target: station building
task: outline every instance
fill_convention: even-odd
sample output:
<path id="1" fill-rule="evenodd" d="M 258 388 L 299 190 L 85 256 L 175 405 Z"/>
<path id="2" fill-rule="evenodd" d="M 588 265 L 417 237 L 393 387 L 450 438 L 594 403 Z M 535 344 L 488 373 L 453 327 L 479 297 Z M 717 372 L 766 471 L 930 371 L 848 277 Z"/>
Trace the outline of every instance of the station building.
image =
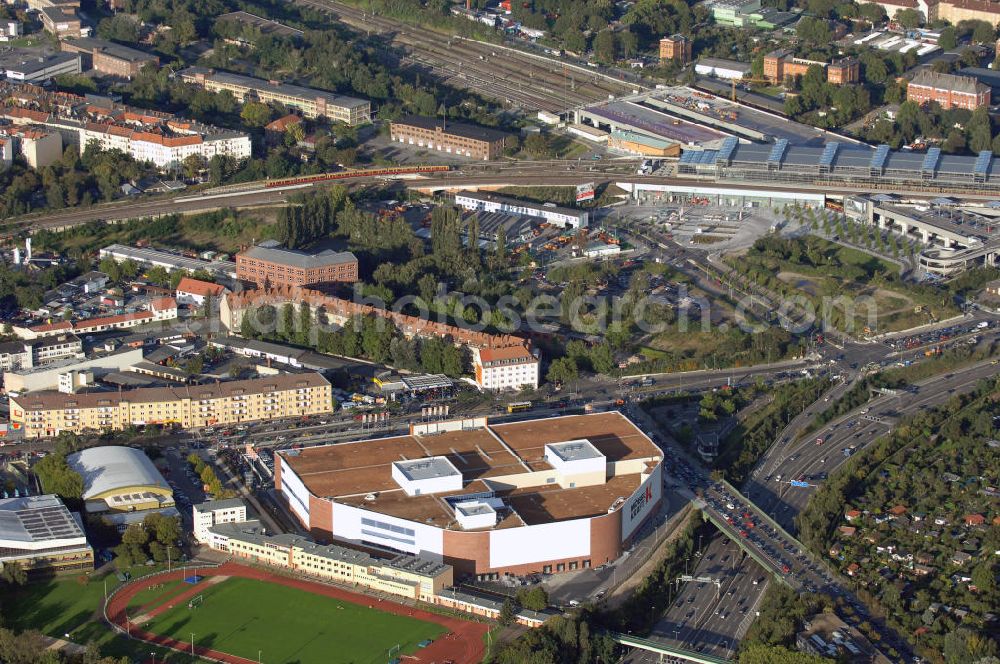
<path id="1" fill-rule="evenodd" d="M 679 157 L 681 150 L 679 144 L 650 137 L 640 133 L 628 131 L 613 131 L 608 138 L 608 145 L 609 149 L 634 155 L 648 157 Z"/>
<path id="2" fill-rule="evenodd" d="M 932 147 L 925 153 L 891 150 L 887 144 L 873 147 L 831 141 L 822 146 L 793 146 L 786 138 L 769 145 L 740 143 L 734 136 L 725 140 L 718 150 L 687 151 L 681 155 L 677 172 L 679 177 L 689 176 L 729 183 L 767 183 L 785 189 L 788 185 L 802 183 L 834 187 L 838 184 L 869 187 L 873 190 L 903 191 L 907 190 L 980 194 L 1000 193 L 1000 165 L 989 149 L 974 156 L 944 154 L 940 148 Z"/>
<path id="3" fill-rule="evenodd" d="M 618 411 L 597 414 L 557 417 L 495 425 L 482 418 L 412 425 L 410 435 L 278 452 L 275 461 L 275 487 L 291 511 L 316 540 L 345 542 L 441 561 L 454 567 L 456 574 L 488 579 L 510 574 L 557 573 L 596 567 L 619 558 L 644 523 L 659 513 L 662 496 L 662 451 L 634 424 Z"/>

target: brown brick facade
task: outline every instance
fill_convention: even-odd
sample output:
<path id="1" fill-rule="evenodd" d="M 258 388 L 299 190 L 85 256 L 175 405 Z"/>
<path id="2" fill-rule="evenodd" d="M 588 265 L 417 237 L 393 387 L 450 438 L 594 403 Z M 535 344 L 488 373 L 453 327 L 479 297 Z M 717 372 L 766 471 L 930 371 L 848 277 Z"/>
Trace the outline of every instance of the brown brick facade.
<path id="1" fill-rule="evenodd" d="M 506 143 L 506 136 L 493 130 L 449 123 L 445 124 L 438 124 L 434 121 L 423 118 L 391 122 L 390 132 L 392 141 L 463 156 L 477 160 L 492 160 L 501 157 Z"/>
<path id="2" fill-rule="evenodd" d="M 907 88 L 907 101 L 913 101 L 920 105 L 931 102 L 937 102 L 943 109 L 962 108 L 971 111 L 988 104 L 990 99 L 990 90 L 986 90 L 975 93 L 968 93 L 948 89 L 918 85 L 911 82 Z"/>
<path id="3" fill-rule="evenodd" d="M 352 283 L 358 281 L 358 264 L 357 260 L 311 268 L 303 268 L 263 259 L 249 257 L 239 253 L 236 258 L 238 279 L 254 282 L 261 286 L 302 286 L 325 283 Z"/>
<path id="4" fill-rule="evenodd" d="M 333 516 L 332 503 L 327 500 L 309 494 L 310 535 L 314 540 L 328 542 L 333 540 Z"/>
<path id="5" fill-rule="evenodd" d="M 659 47 L 659 58 L 661 63 L 672 61 L 676 62 L 681 65 L 685 65 L 692 61 L 692 41 L 686 37 L 680 34 L 669 37 L 665 37 L 660 40 Z"/>

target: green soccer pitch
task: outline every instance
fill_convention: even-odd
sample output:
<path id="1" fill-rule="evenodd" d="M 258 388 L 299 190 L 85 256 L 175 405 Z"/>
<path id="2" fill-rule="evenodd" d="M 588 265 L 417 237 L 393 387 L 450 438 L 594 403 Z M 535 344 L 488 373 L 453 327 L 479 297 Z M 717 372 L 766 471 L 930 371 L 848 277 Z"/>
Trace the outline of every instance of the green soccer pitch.
<path id="1" fill-rule="evenodd" d="M 193 632 L 195 645 L 257 661 L 259 652 L 261 662 L 309 664 L 379 664 L 399 655 L 415 652 L 420 641 L 436 638 L 446 630 L 439 625 L 284 586 L 246 578 L 231 578 L 214 585 L 203 585 L 203 602 L 191 609 L 187 600 L 179 603 L 142 625 L 143 630 L 189 643 Z"/>

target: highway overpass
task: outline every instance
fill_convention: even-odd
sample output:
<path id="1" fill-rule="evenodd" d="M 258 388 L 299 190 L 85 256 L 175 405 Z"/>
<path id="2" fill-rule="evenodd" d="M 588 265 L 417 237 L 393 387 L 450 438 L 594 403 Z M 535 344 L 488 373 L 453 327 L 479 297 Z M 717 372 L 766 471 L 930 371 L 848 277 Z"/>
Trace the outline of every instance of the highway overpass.
<path id="1" fill-rule="evenodd" d="M 660 661 L 666 663 L 693 662 L 699 664 L 729 664 L 732 660 L 722 658 L 668 645 L 655 640 L 612 632 L 607 634 L 616 642 L 622 645 L 651 652 L 660 655 Z"/>

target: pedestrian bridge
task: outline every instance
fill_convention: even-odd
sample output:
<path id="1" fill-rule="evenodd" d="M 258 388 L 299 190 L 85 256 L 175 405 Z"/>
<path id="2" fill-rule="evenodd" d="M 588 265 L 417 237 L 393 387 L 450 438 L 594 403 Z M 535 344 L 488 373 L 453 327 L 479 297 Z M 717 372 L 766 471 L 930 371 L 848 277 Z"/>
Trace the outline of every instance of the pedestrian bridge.
<path id="1" fill-rule="evenodd" d="M 625 646 L 640 649 L 659 654 L 661 662 L 668 663 L 694 662 L 700 664 L 731 664 L 731 660 L 671 646 L 658 641 L 614 632 L 608 632 L 608 636 L 618 643 Z"/>

